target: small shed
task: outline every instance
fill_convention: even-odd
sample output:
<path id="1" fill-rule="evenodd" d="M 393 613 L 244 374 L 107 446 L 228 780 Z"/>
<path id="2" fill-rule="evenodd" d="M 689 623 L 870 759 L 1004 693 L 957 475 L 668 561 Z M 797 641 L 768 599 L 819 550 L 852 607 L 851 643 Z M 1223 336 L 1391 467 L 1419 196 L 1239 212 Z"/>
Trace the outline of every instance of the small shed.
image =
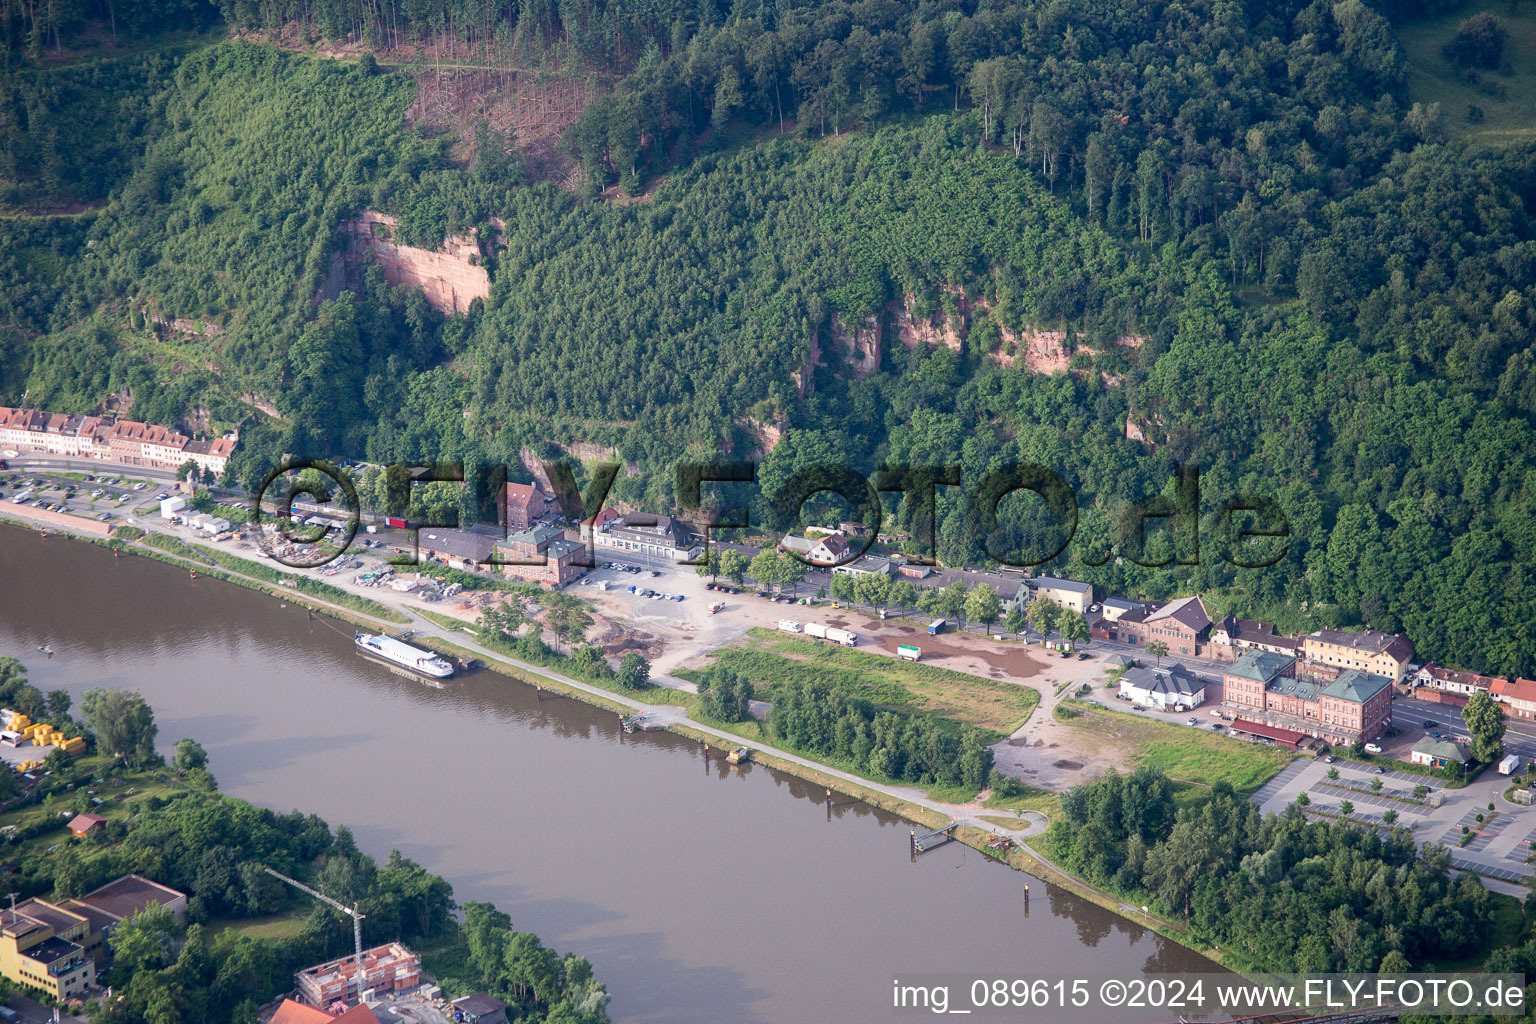
<path id="1" fill-rule="evenodd" d="M 486 993 L 482 992 L 463 997 L 453 1002 L 453 1020 L 465 1022 L 465 1024 L 506 1024 L 507 1020 L 506 1012 L 507 1006 L 504 1002 Z"/>
<path id="2" fill-rule="evenodd" d="M 1453 741 L 1426 736 L 1414 745 L 1409 756 L 1412 763 L 1435 767 L 1441 767 L 1451 764 L 1466 765 L 1472 760 L 1468 746 Z"/>
<path id="3" fill-rule="evenodd" d="M 107 822 L 107 818 L 91 813 L 80 813 L 71 820 L 68 825 L 69 830 L 76 836 L 83 837 L 105 829 Z"/>

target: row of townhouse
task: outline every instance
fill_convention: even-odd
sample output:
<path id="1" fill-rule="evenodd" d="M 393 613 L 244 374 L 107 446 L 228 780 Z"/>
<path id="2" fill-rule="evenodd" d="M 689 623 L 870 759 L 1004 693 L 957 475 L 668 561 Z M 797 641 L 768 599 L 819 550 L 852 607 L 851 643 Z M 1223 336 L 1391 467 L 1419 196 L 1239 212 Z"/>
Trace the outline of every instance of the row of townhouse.
<path id="1" fill-rule="evenodd" d="M 236 444 L 236 438 L 226 437 L 210 440 L 197 440 L 161 425 L 101 416 L 56 413 L 0 406 L 0 449 L 57 456 L 63 458 L 91 458 L 123 465 L 175 470 L 188 461 L 218 476 L 223 473 Z"/>
<path id="2" fill-rule="evenodd" d="M 1445 668 L 1431 662 L 1426 664 L 1415 673 L 1408 682 L 1414 690 L 1423 688 L 1450 695 L 1452 703 L 1460 703 L 1478 692 L 1484 692 L 1501 705 L 1508 716 L 1530 720 L 1536 718 L 1536 680 L 1521 678 L 1510 679 Z"/>

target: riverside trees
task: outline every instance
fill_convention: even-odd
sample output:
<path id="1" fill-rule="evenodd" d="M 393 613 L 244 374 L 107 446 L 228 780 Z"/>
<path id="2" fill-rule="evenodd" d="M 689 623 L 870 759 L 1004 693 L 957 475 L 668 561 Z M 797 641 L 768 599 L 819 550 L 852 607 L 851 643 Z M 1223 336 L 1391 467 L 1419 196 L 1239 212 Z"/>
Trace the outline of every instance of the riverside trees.
<path id="1" fill-rule="evenodd" d="M 1128 776 L 1113 773 L 1064 794 L 1061 816 L 1044 837 L 1047 849 L 1075 871 L 1134 902 L 1152 902 L 1164 912 L 1186 921 L 1197 940 L 1215 945 L 1247 967 L 1278 971 L 1373 971 L 1393 952 L 1415 966 L 1459 958 L 1485 950 L 1490 895 L 1470 876 L 1451 879 L 1442 860 L 1421 857 L 1406 832 L 1386 835 L 1345 823 L 1308 821 L 1298 808 L 1267 817 L 1226 782 L 1218 782 L 1207 797 L 1182 808 L 1175 804 L 1170 782 L 1155 769 L 1140 768 Z"/>

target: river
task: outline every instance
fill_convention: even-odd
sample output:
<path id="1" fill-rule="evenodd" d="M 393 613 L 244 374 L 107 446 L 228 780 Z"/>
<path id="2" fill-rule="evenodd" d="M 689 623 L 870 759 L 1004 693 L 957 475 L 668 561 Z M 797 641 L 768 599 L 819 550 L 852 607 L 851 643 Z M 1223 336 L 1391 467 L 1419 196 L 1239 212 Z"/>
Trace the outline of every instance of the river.
<path id="1" fill-rule="evenodd" d="M 697 743 L 669 734 L 622 735 L 615 716 L 564 697 L 537 700 L 534 689 L 485 671 L 434 690 L 355 654 L 349 632 L 274 598 L 83 543 L 0 525 L 0 652 L 26 661 L 34 685 L 79 693 L 94 686 L 138 688 L 155 709 L 162 750 L 189 736 L 203 743 L 224 792 L 278 810 L 301 809 L 352 828 L 360 846 L 382 859 L 394 847 L 450 880 L 458 899 L 492 901 L 556 949 L 587 955 L 612 994 L 615 1022 L 774 1024 L 889 1020 L 893 979 L 907 972 L 976 972 L 1047 978 L 1213 970 L 1208 961 L 1120 917 L 953 844 L 910 862 L 905 821 L 842 797 L 828 822 L 822 789 L 758 765 L 734 771 L 713 757 L 707 768 Z M 1074 1022 L 1148 1020 L 1125 1011 L 1073 1011 Z"/>

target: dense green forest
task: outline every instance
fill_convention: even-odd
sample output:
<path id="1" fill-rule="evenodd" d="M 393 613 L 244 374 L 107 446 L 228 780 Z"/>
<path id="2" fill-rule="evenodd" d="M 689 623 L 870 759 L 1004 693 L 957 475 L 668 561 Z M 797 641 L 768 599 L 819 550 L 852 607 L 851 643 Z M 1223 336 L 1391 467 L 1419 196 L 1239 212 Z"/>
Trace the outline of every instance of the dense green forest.
<path id="1" fill-rule="evenodd" d="M 1072 485 L 1080 506 L 1077 535 L 1053 566 L 1118 590 L 1158 597 L 1199 588 L 1221 606 L 1297 628 L 1353 623 L 1408 631 L 1423 657 L 1493 672 L 1536 673 L 1536 372 L 1532 146 L 1459 141 L 1448 112 L 1410 95 L 1411 65 L 1396 32 L 1428 12 L 1412 5 L 877 2 L 750 6 L 233 4 L 220 11 L 228 25 L 267 29 L 298 20 L 314 33 L 396 47 L 449 36 L 494 62 L 542 52 L 618 79 L 568 130 L 564 147 L 585 173 L 573 191 L 527 179 L 509 146 L 482 126 L 469 167 L 450 160 L 451 140 L 408 125 L 411 74 L 234 43 L 64 67 L 40 67 L 26 11 L 12 4 L 0 126 L 7 133 L 6 205 L 101 201 L 96 214 L 0 219 L 0 396 L 83 410 L 124 392 L 149 419 L 192 415 L 242 430 L 236 478 L 258 479 L 282 452 L 394 460 L 510 463 L 578 441 L 609 447 L 638 471 L 619 477 L 616 498 L 669 509 L 677 459 L 740 458 L 758 445 L 753 420 L 785 432 L 758 472 L 763 492 L 817 462 L 961 464 L 968 484 L 1010 461 L 1045 464 Z M 365 207 L 398 215 L 400 240 L 428 246 L 474 227 L 493 286 L 464 316 L 444 317 L 374 273 L 335 300 L 317 303 L 346 219 Z M 1041 555 L 1056 546 L 1039 509 L 1016 497 L 990 539 L 967 486 L 944 491 L 938 506 L 941 556 L 952 562 Z M 1202 468 L 1201 564 L 1150 568 L 1171 538 L 1114 549 L 1129 503 L 1172 490 L 1177 465 Z M 1221 504 L 1242 493 L 1277 499 L 1291 534 L 1274 566 L 1241 570 L 1222 561 Z M 1481 22 L 1431 57 L 1496 93 L 1502 71 Z M 1038 330 L 1059 331 L 1068 371 L 1032 374 L 1012 364 Z M 856 373 L 838 336 L 873 317 L 885 333 L 878 364 Z M 169 8 L 116 18 L 141 32 L 206 23 Z M 951 330 L 955 345 L 900 342 L 897 315 Z M 151 320 L 195 321 L 203 333 L 165 333 Z M 600 201 L 610 181 L 642 202 Z M 241 396 L 269 399 L 279 416 L 259 414 Z M 916 503 L 901 504 L 894 526 L 912 527 Z M 72 7 L 78 29 L 104 13 Z M 1171 537 L 1188 561 L 1190 531 Z"/>
<path id="2" fill-rule="evenodd" d="M 1150 899 L 1162 912 L 1186 921 L 1197 940 L 1220 947 L 1224 961 L 1240 969 L 1310 973 L 1426 970 L 1490 952 L 1490 895 L 1470 874 L 1451 879 L 1444 847 L 1425 847 L 1421 854 L 1408 831 L 1383 835 L 1348 823 L 1308 821 L 1295 806 L 1284 814 L 1261 817 L 1257 805 L 1221 781 L 1206 798 L 1179 809 L 1167 777 L 1145 767 L 1126 777 L 1115 774 L 1069 791 L 1045 839 L 1048 850 L 1075 871 L 1139 904 Z M 1499 950 L 1499 964 L 1511 954 Z"/>

